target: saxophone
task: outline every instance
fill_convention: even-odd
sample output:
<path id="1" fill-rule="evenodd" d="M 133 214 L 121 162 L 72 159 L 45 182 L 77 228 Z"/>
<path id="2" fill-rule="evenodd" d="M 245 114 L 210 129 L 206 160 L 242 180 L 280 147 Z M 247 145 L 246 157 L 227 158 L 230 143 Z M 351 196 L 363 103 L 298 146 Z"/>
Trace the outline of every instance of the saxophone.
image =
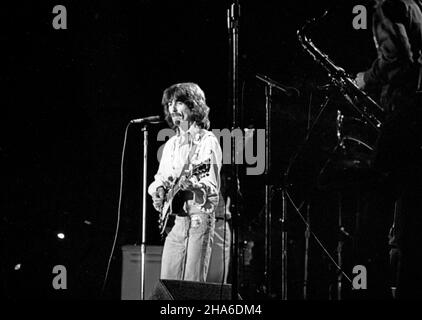
<path id="1" fill-rule="evenodd" d="M 344 97 L 350 106 L 362 116 L 364 120 L 379 133 L 384 120 L 384 109 L 379 105 L 368 95 L 358 87 L 351 76 L 342 68 L 338 66 L 325 54 L 317 48 L 309 37 L 307 37 L 306 32 L 310 25 L 314 24 L 318 20 L 314 19 L 307 21 L 303 27 L 297 31 L 298 40 L 306 52 L 312 56 L 314 60 L 322 66 L 327 72 L 331 83 L 337 88 Z M 328 12 L 327 10 L 320 19 L 322 19 Z"/>

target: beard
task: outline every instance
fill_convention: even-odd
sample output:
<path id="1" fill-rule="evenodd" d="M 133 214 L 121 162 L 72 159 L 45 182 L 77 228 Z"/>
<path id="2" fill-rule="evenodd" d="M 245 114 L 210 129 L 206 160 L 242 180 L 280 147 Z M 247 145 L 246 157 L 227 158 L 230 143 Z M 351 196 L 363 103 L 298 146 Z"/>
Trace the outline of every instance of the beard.
<path id="1" fill-rule="evenodd" d="M 176 127 L 180 127 L 183 131 L 187 131 L 192 123 L 191 116 L 187 114 L 183 113 L 173 113 L 171 114 L 172 118 L 172 121 Z"/>

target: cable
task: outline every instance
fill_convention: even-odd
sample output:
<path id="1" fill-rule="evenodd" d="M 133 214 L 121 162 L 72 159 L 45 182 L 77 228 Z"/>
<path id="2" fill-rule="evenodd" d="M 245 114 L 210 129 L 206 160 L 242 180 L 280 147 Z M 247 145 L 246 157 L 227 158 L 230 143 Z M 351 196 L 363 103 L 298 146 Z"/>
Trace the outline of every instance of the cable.
<path id="1" fill-rule="evenodd" d="M 107 281 L 112 258 L 114 253 L 116 243 L 117 239 L 120 222 L 121 210 L 122 195 L 123 187 L 123 173 L 125 149 L 126 147 L 128 129 L 131 123 L 129 122 L 126 127 L 125 132 L 122 153 L 121 157 L 120 174 L 120 179 L 119 198 L 118 207 L 117 220 L 115 234 L 111 252 L 109 258 L 105 275 L 101 292 L 101 295 L 103 295 Z"/>

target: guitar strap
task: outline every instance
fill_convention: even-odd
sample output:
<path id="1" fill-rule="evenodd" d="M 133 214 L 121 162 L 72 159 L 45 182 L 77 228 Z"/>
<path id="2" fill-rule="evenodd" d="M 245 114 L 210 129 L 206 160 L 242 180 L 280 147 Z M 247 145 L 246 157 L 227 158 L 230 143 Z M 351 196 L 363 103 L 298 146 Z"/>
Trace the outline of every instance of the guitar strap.
<path id="1" fill-rule="evenodd" d="M 183 216 L 188 215 L 183 209 L 184 202 L 189 199 L 186 199 L 188 195 L 184 192 L 179 192 L 173 200 L 172 211 L 176 211 L 178 215 Z M 198 145 L 193 143 L 185 163 L 177 180 L 177 181 L 181 180 L 179 179 L 187 173 L 185 172 L 189 172 L 189 167 L 191 163 L 191 160 L 196 150 Z"/>
<path id="2" fill-rule="evenodd" d="M 190 167 L 191 160 L 195 152 L 198 145 L 199 144 L 193 144 L 188 155 L 185 165 L 183 167 L 179 179 L 188 169 L 189 171 L 189 165 Z"/>

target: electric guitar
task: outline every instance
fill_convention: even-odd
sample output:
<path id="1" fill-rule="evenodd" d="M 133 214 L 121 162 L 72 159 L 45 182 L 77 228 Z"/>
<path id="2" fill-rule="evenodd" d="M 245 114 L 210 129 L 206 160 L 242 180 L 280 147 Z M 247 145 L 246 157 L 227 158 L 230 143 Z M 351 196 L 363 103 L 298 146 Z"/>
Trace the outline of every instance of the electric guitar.
<path id="1" fill-rule="evenodd" d="M 181 188 L 180 183 L 182 177 L 185 176 L 188 180 L 195 177 L 199 180 L 203 177 L 209 174 L 210 166 L 210 161 L 196 165 L 192 165 L 194 166 L 189 170 L 184 170 L 180 176 L 168 190 L 167 190 L 164 201 L 163 206 L 159 214 L 159 218 L 158 222 L 159 226 L 160 234 L 163 238 L 165 235 L 169 218 L 172 213 L 178 213 L 173 211 L 174 204 L 174 200 L 180 195 Z M 179 200 L 178 211 L 182 210 Z"/>

